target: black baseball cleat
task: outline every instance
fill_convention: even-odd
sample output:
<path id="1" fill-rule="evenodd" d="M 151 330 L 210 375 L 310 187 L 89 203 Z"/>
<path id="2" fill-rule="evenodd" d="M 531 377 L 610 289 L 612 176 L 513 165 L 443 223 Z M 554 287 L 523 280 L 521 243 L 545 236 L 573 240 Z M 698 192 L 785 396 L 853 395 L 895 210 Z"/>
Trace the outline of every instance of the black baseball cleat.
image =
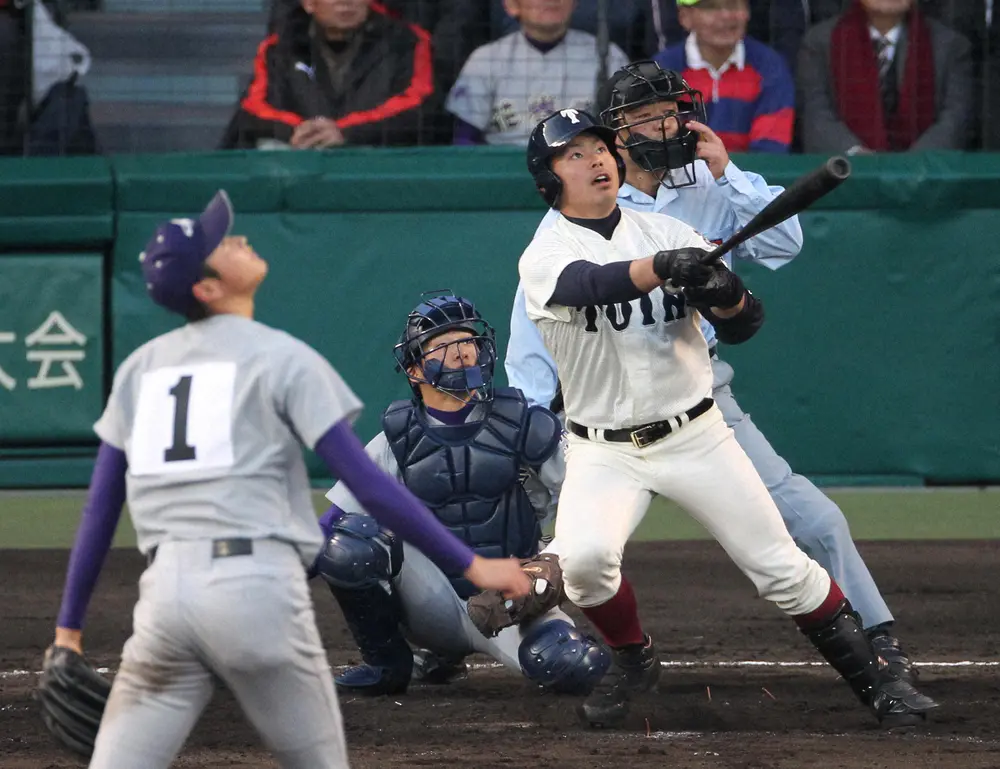
<path id="1" fill-rule="evenodd" d="M 416 649 L 413 653 L 414 664 L 413 671 L 413 681 L 433 685 L 444 685 L 467 675 L 468 669 L 462 658 L 454 659 L 448 659 L 428 650 Z"/>
<path id="2" fill-rule="evenodd" d="M 336 688 L 339 692 L 363 696 L 380 696 L 405 694 L 410 681 L 410 670 L 363 664 L 348 669 L 334 679 Z"/>
<path id="3" fill-rule="evenodd" d="M 877 687 L 870 706 L 881 726 L 887 729 L 919 725 L 925 722 L 929 711 L 938 707 L 938 703 L 918 691 L 909 683 L 896 677 L 887 669 L 888 674 L 884 683 Z"/>
<path id="4" fill-rule="evenodd" d="M 918 677 L 917 670 L 898 640 L 884 628 L 876 628 L 868 634 L 876 653 L 886 662 L 891 673 L 896 677 L 912 685 L 916 684 Z"/>
<path id="5" fill-rule="evenodd" d="M 577 712 L 584 725 L 594 728 L 613 728 L 621 724 L 628 714 L 632 695 L 654 689 L 660 676 L 661 664 L 652 640 L 647 634 L 645 643 L 616 648 L 612 648 L 612 658 L 610 667 L 585 700 L 578 708 Z"/>

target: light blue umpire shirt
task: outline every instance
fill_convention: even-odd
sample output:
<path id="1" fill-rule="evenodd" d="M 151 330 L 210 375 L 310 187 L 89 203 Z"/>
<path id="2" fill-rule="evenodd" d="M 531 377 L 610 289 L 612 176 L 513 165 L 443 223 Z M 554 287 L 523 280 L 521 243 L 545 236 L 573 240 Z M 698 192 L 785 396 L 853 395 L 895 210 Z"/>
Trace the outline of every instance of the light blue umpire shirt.
<path id="1" fill-rule="evenodd" d="M 742 171 L 730 160 L 721 178 L 715 181 L 704 161 L 696 160 L 696 184 L 674 190 L 660 184 L 655 199 L 626 183 L 619 189 L 618 204 L 623 207 L 645 212 L 663 213 L 687 223 L 710 240 L 720 243 L 735 233 L 783 191 L 783 186 L 769 186 L 761 175 Z M 544 345 L 536 326 L 527 316 L 524 291 L 518 284 L 510 322 L 510 336 L 505 361 L 505 368 L 510 385 L 521 390 L 531 405 L 549 406 L 558 388 L 558 376 L 555 364 Z M 728 265 L 732 267 L 732 256 L 757 263 L 774 270 L 790 262 L 802 248 L 803 234 L 797 215 L 749 240 L 724 257 Z M 535 235 L 549 227 L 560 215 L 558 211 L 550 209 L 537 228 Z M 701 328 L 711 349 L 715 344 L 715 331 L 711 324 L 702 320 Z"/>

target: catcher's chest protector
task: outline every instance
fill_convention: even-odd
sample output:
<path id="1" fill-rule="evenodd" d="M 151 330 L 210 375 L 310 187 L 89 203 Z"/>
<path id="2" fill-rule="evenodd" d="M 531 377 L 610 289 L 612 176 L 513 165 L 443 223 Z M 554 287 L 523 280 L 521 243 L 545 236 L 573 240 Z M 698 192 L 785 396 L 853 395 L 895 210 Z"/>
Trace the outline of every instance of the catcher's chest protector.
<path id="1" fill-rule="evenodd" d="M 383 416 L 382 426 L 407 488 L 427 505 L 439 520 L 476 552 L 486 557 L 514 556 L 527 557 L 536 552 L 540 529 L 536 514 L 519 480 L 521 466 L 528 464 L 524 457 L 525 434 L 528 418 L 528 408 L 520 392 L 512 388 L 497 389 L 487 416 L 481 421 L 454 427 L 429 426 L 424 413 L 411 400 L 391 404 Z M 478 592 L 463 580 L 451 580 L 462 598 Z"/>

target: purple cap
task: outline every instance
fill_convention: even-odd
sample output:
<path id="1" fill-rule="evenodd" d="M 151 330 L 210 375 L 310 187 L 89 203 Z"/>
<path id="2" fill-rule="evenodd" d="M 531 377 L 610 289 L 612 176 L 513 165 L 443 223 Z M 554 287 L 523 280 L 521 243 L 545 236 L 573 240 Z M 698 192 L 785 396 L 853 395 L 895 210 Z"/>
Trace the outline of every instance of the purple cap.
<path id="1" fill-rule="evenodd" d="M 176 313 L 185 314 L 193 307 L 196 301 L 192 293 L 192 287 L 204 277 L 203 264 L 228 234 L 233 224 L 234 213 L 227 192 L 219 190 L 200 216 L 196 219 L 180 218 L 159 225 L 139 257 L 147 290 L 154 302 Z"/>

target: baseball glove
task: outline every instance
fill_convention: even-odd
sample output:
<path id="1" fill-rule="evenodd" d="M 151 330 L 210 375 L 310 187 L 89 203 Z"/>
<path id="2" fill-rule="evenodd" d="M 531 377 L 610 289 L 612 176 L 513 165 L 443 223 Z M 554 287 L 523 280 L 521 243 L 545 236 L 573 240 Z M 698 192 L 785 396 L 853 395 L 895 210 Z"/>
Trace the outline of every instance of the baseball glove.
<path id="1" fill-rule="evenodd" d="M 46 652 L 43 664 L 43 670 L 35 695 L 41 706 L 42 719 L 46 727 L 60 743 L 77 753 L 87 757 L 92 754 L 98 730 L 111 688 L 110 682 L 96 671 L 82 656 L 69 648 L 52 646 Z"/>
<path id="2" fill-rule="evenodd" d="M 475 627 L 487 638 L 494 637 L 504 628 L 536 619 L 561 604 L 565 597 L 562 574 L 557 554 L 544 553 L 529 559 L 521 559 L 521 569 L 532 579 L 532 589 L 528 595 L 517 599 L 507 599 L 498 591 L 485 591 L 469 599 L 467 603 L 467 611 Z"/>

